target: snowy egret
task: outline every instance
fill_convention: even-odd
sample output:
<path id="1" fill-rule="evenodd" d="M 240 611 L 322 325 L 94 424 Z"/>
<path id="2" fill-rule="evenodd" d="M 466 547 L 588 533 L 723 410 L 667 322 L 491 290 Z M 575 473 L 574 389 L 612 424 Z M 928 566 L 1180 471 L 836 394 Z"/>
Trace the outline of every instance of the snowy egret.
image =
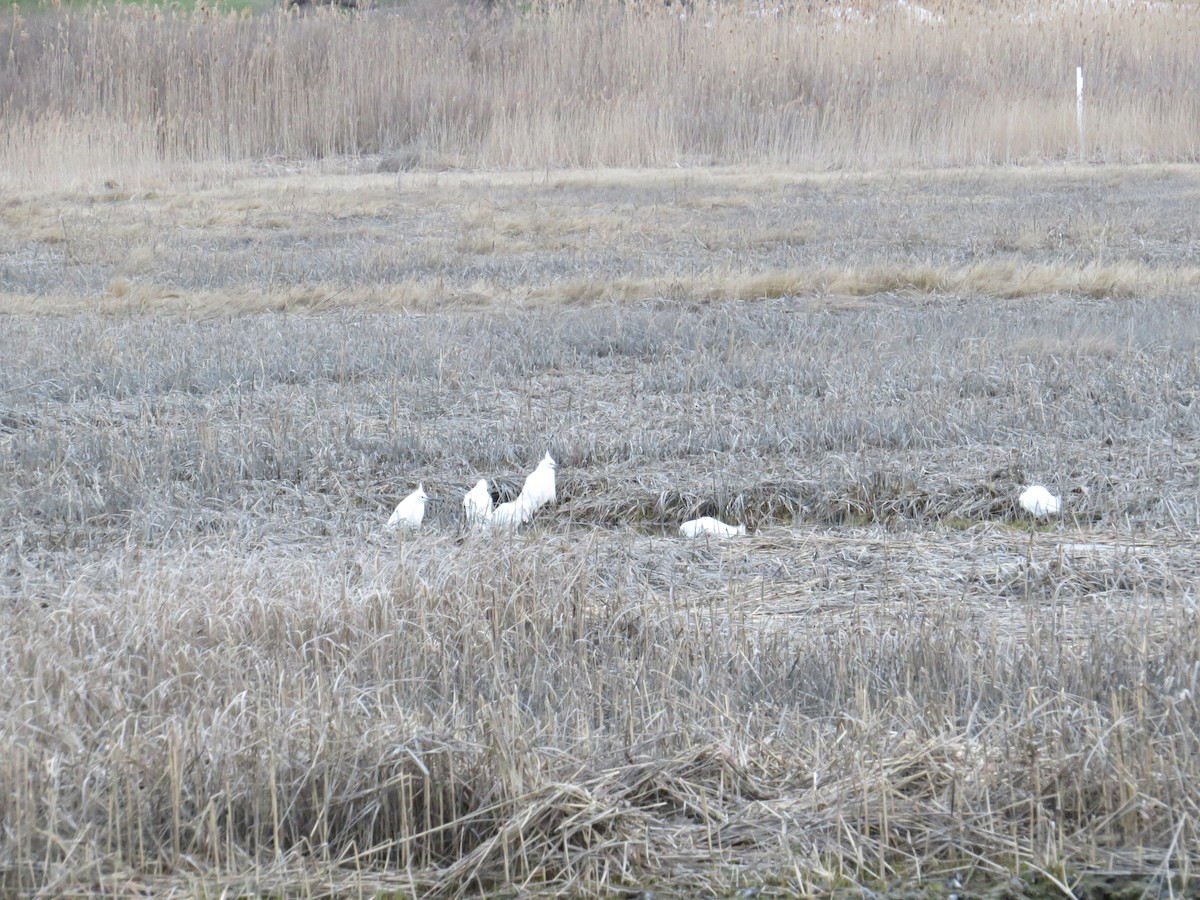
<path id="1" fill-rule="evenodd" d="M 487 479 L 480 479 L 472 489 L 464 496 L 463 503 L 466 519 L 468 525 L 476 526 L 484 524 L 493 513 L 493 504 Z"/>
<path id="2" fill-rule="evenodd" d="M 747 534 L 745 525 L 732 526 L 712 517 L 707 516 L 683 523 L 679 531 L 686 537 L 693 538 L 703 535 L 730 536 Z"/>
<path id="3" fill-rule="evenodd" d="M 429 499 L 421 484 L 398 504 L 387 523 L 387 528 L 406 527 L 416 527 L 420 525 L 423 519 L 426 501 Z"/>
<path id="4" fill-rule="evenodd" d="M 1033 485 L 1020 494 L 1019 502 L 1022 507 L 1035 518 L 1050 516 L 1058 514 L 1061 507 L 1060 498 L 1053 495 L 1042 485 Z"/>
<path id="5" fill-rule="evenodd" d="M 516 500 L 497 505 L 483 523 L 487 528 L 511 528 L 526 522 L 531 518 L 532 514 L 523 494 Z"/>
<path id="6" fill-rule="evenodd" d="M 519 500 L 524 502 L 530 516 L 542 506 L 548 503 L 554 503 L 556 499 L 555 484 L 555 472 L 557 464 L 548 451 L 535 470 L 526 478 L 522 488 Z"/>

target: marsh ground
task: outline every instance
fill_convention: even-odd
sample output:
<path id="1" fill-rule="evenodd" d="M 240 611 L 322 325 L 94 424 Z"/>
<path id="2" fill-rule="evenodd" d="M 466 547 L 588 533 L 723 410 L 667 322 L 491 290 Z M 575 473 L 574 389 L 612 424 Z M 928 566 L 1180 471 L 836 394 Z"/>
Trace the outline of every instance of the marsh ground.
<path id="1" fill-rule="evenodd" d="M 329 164 L 324 173 L 282 178 L 295 169 L 282 163 L 255 167 L 267 177 L 213 178 L 179 190 L 168 182 L 128 190 L 115 182 L 92 192 L 10 193 L 0 210 L 4 228 L 0 294 L 8 310 L 164 311 L 236 315 L 259 309 L 364 309 L 435 311 L 492 305 L 557 307 L 606 300 L 879 296 L 900 291 L 968 297 L 1012 298 L 1067 293 L 1092 297 L 1160 297 L 1200 284 L 1200 228 L 1193 213 L 1200 191 L 1193 167 L 1116 167 L 813 175 L 776 170 L 680 170 L 360 174 Z M 353 165 L 368 170 L 401 163 L 390 156 Z"/>
<path id="2" fill-rule="evenodd" d="M 1083 871 L 1138 873 L 1165 887 L 1188 880 L 1198 852 L 1196 533 L 1200 522 L 1200 315 L 1196 309 L 1199 175 L 1192 167 L 803 175 L 775 170 L 496 174 L 351 172 L 253 173 L 189 185 L 9 196 L 0 210 L 0 611 L 2 871 L 7 887 L 75 892 L 136 885 L 161 891 L 454 892 L 521 883 L 531 890 L 817 891 L 861 883 L 876 888 L 1037 870 L 1068 886 Z M 515 537 L 463 533 L 458 499 L 481 476 L 506 497 L 547 447 L 559 460 L 560 503 Z M 435 498 L 422 533 L 404 536 L 380 530 L 393 504 L 419 480 Z M 1037 480 L 1065 496 L 1063 520 L 1031 530 L 1014 505 L 1020 486 Z M 684 542 L 677 523 L 701 513 L 748 523 L 744 540 Z"/>

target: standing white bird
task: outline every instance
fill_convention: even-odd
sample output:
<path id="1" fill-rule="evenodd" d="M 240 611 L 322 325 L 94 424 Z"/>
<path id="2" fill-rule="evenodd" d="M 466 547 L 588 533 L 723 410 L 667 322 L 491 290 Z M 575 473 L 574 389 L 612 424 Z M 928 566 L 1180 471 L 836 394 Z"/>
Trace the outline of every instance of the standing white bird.
<path id="1" fill-rule="evenodd" d="M 421 484 L 418 488 L 403 499 L 397 506 L 386 524 L 388 528 L 405 527 L 403 528 L 417 527 L 421 524 L 424 514 L 426 501 L 429 499 Z"/>
<path id="2" fill-rule="evenodd" d="M 1058 514 L 1061 507 L 1060 498 L 1051 494 L 1046 488 L 1040 485 L 1035 485 L 1028 488 L 1019 495 L 1019 502 L 1022 507 L 1035 518 L 1050 516 Z"/>
<path id="3" fill-rule="evenodd" d="M 703 535 L 725 536 L 742 535 L 747 534 L 745 525 L 732 526 L 712 517 L 706 516 L 683 523 L 679 531 L 686 537 L 693 538 Z"/>
<path id="4" fill-rule="evenodd" d="M 556 502 L 555 472 L 557 464 L 548 451 L 535 470 L 525 479 L 518 502 L 523 501 L 530 516 L 543 505 Z"/>
<path id="5" fill-rule="evenodd" d="M 479 526 L 485 524 L 493 513 L 493 503 L 487 479 L 480 479 L 472 489 L 464 496 L 463 503 L 466 520 L 469 526 Z"/>

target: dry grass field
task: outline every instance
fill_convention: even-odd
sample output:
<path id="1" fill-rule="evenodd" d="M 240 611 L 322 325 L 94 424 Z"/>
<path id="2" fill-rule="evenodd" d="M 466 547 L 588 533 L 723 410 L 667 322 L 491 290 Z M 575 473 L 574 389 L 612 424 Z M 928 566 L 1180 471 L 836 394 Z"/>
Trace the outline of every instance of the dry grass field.
<path id="1" fill-rule="evenodd" d="M 1200 107 L 1200 7 L 1188 2 L 748 4 L 499 3 L 493 12 L 423 0 L 359 15 L 235 15 L 147 7 L 15 8 L 0 18 L 0 896 L 349 897 L 512 896 L 1196 897 L 1200 859 Z M 559 502 L 515 534 L 465 529 L 460 497 L 483 476 L 506 501 L 547 449 L 558 459 Z M 436 501 L 415 534 L 382 528 L 396 502 L 421 482 Z M 1035 481 L 1063 496 L 1063 516 L 1034 524 L 1015 501 Z M 744 538 L 683 540 L 678 524 L 704 514 L 748 525 Z M 1088 73 L 1084 144 L 1075 123 L 1075 66 Z"/>
<path id="2" fill-rule="evenodd" d="M 785 896 L 830 893 L 1028 896 L 1188 893 L 1200 861 L 1200 615 L 1200 357 L 1198 171 L 1188 166 L 808 175 L 776 169 L 367 174 L 330 162 L 306 170 L 7 194 L 0 217 L 0 892 L 19 895 L 384 896 L 519 894 Z M 468 533 L 459 498 L 481 476 L 506 500 L 547 448 L 559 459 L 559 502 L 516 535 Z M 436 499 L 419 534 L 383 531 L 388 512 L 420 480 Z M 1031 527 L 1014 498 L 1031 481 L 1064 495 L 1063 519 Z M 701 513 L 747 523 L 744 539 L 683 541 L 677 524 Z"/>

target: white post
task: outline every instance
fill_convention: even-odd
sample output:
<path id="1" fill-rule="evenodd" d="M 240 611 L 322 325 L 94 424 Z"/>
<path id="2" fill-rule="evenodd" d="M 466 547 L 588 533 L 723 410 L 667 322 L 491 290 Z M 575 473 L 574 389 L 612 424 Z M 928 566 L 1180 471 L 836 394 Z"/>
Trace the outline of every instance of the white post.
<path id="1" fill-rule="evenodd" d="M 1079 146 L 1079 153 L 1081 162 L 1085 160 L 1084 117 L 1083 70 L 1082 66 L 1077 66 L 1077 122 Z"/>

